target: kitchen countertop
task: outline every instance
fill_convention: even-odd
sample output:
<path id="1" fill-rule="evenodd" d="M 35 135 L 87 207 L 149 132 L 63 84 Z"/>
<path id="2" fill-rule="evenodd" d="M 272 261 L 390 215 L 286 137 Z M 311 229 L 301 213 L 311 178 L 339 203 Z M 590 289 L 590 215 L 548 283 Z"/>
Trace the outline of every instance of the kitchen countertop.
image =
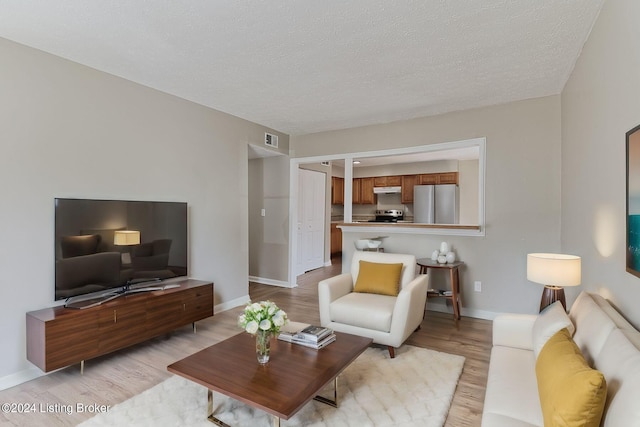
<path id="1" fill-rule="evenodd" d="M 407 222 L 399 222 L 396 223 L 382 222 L 350 222 L 352 223 L 338 222 L 339 226 L 344 227 L 376 227 L 385 228 L 404 227 L 411 228 L 434 229 L 448 229 L 471 230 L 480 230 L 480 225 L 446 224 L 430 224 Z"/>

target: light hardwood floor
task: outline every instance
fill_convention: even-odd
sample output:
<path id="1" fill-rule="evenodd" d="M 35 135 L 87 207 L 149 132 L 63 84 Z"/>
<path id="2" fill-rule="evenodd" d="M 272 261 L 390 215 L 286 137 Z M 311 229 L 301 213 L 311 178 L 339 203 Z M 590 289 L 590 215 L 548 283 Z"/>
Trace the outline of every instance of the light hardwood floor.
<path id="1" fill-rule="evenodd" d="M 235 321 L 243 307 L 237 307 L 197 323 L 197 334 L 193 333 L 190 326 L 183 327 L 168 336 L 162 337 L 86 362 L 84 375 L 80 375 L 79 366 L 73 366 L 0 392 L 0 402 L 24 406 L 31 412 L 13 413 L 0 413 L 0 425 L 30 426 L 73 426 L 94 415 L 88 412 L 78 412 L 78 405 L 85 408 L 89 405 L 115 405 L 161 382 L 170 376 L 165 367 L 169 364 L 240 332 Z M 420 329 L 407 340 L 409 344 L 466 357 L 463 373 L 456 390 L 446 425 L 450 427 L 479 426 L 483 405 L 491 343 L 491 321 L 464 317 L 456 323 L 452 315 L 428 311 Z M 330 267 L 318 269 L 299 277 L 297 288 L 290 289 L 250 283 L 249 290 L 252 300 L 270 299 L 287 312 L 292 320 L 318 324 L 317 283 L 324 278 L 339 274 L 341 267 L 338 262 Z"/>

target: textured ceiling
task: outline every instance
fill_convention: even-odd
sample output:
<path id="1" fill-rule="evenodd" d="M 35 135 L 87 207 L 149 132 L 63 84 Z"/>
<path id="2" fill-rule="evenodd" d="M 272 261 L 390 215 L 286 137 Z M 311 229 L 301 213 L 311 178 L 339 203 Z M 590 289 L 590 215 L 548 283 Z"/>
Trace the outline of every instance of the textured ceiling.
<path id="1" fill-rule="evenodd" d="M 434 0 L 408 1 L 358 0 L 181 1 L 169 0 L 0 0 L 0 36 L 294 135 L 394 121 L 561 93 L 604 0 Z"/>

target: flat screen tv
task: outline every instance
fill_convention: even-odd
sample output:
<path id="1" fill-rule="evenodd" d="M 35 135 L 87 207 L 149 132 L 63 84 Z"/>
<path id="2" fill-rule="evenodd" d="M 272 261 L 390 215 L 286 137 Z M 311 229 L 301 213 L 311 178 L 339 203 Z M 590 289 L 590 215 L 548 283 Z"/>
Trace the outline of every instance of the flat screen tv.
<path id="1" fill-rule="evenodd" d="M 134 284 L 150 283 L 188 275 L 187 259 L 188 245 L 187 216 L 187 203 L 181 202 L 132 201 L 55 198 L 55 300 L 80 300 L 105 297 L 125 293 Z"/>

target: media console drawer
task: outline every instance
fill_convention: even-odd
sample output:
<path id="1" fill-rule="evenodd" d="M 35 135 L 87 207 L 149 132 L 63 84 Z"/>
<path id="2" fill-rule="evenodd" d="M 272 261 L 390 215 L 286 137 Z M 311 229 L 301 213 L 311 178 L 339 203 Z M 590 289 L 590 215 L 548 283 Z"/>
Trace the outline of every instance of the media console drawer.
<path id="1" fill-rule="evenodd" d="M 179 287 L 164 290 L 130 294 L 94 307 L 80 310 L 66 308 L 59 306 L 26 313 L 27 359 L 46 372 L 74 364 L 141 342 L 213 315 L 213 283 L 189 279 L 181 281 Z"/>

